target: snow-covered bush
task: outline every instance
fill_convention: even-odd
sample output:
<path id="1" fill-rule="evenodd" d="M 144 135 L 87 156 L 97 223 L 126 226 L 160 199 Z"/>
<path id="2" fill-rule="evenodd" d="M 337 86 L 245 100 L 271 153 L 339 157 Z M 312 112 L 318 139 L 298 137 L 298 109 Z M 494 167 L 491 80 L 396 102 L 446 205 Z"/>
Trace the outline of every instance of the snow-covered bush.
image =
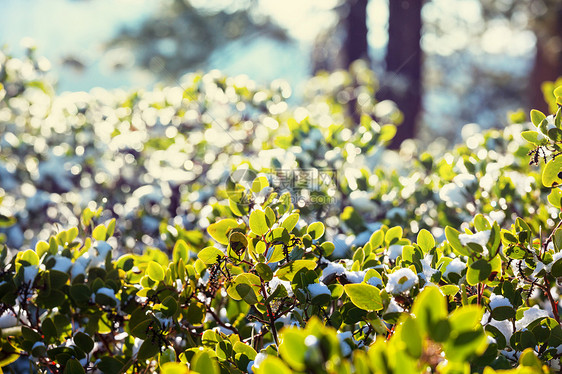
<path id="1" fill-rule="evenodd" d="M 401 116 L 390 103 L 373 101 L 377 83 L 370 71 L 359 64 L 350 71 L 318 76 L 311 81 L 302 106 L 294 107 L 289 100 L 290 88 L 280 81 L 261 89 L 245 78 L 228 78 L 216 73 L 186 76 L 183 88 L 157 88 L 153 91 L 73 93 L 55 97 L 33 58 L 20 60 L 0 56 L 0 228 L 0 329 L 0 367 L 18 365 L 45 373 L 125 372 L 200 373 L 339 373 L 496 372 L 544 372 L 559 370 L 562 341 L 559 307 L 562 256 L 560 148 L 562 130 L 560 109 L 552 117 L 533 110 L 530 124 L 515 124 L 504 130 L 481 133 L 473 124 L 462 130 L 466 142 L 447 151 L 437 142 L 419 152 L 420 145 L 408 141 L 398 152 L 384 150 Z M 304 184 L 284 185 L 287 171 L 292 179 L 304 175 Z M 348 111 L 357 109 L 361 123 L 353 124 Z M 534 165 L 544 160 L 546 164 L 542 172 Z"/>

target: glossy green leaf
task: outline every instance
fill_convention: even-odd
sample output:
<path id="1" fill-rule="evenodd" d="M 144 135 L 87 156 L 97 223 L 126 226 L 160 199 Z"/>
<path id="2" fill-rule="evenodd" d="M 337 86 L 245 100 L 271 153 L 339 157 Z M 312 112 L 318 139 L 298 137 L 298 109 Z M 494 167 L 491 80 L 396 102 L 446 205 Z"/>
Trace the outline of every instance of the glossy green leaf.
<path id="1" fill-rule="evenodd" d="M 201 374 L 205 373 L 206 374 L 220 374 L 219 366 L 217 362 L 210 354 L 207 350 L 203 350 L 197 352 L 193 357 L 191 361 L 190 369 L 197 372 Z"/>
<path id="2" fill-rule="evenodd" d="M 306 334 L 303 331 L 296 328 L 286 328 L 281 335 L 281 340 L 282 342 L 279 347 L 279 351 L 283 360 L 287 363 L 294 369 L 298 371 L 303 371 L 305 367 L 305 362 L 304 362 L 308 348 L 305 343 Z"/>
<path id="3" fill-rule="evenodd" d="M 544 186 L 549 187 L 554 187 L 562 184 L 562 157 L 557 157 L 549 161 L 545 166 L 543 170 L 542 177 L 542 182 Z"/>
<path id="4" fill-rule="evenodd" d="M 260 210 L 254 210 L 250 215 L 249 224 L 251 229 L 256 235 L 261 236 L 265 234 L 269 229 L 266 220 L 265 212 Z"/>
<path id="5" fill-rule="evenodd" d="M 425 253 L 426 253 L 432 249 L 435 245 L 435 240 L 433 236 L 428 230 L 424 229 L 423 229 L 418 233 L 417 240 L 417 244 L 421 247 L 424 252 Z"/>
<path id="6" fill-rule="evenodd" d="M 533 109 L 530 113 L 531 122 L 536 126 L 538 127 L 541 123 L 546 117 L 543 113 L 537 110 Z"/>
<path id="7" fill-rule="evenodd" d="M 154 261 L 152 261 L 148 264 L 147 269 L 147 274 L 152 281 L 158 282 L 164 280 L 165 274 L 164 270 L 160 264 Z"/>
<path id="8" fill-rule="evenodd" d="M 221 244 L 226 245 L 229 243 L 228 237 L 230 229 L 238 227 L 238 223 L 233 219 L 223 219 L 219 221 L 212 224 L 208 226 L 207 231 L 211 237 Z"/>
<path id="9" fill-rule="evenodd" d="M 300 216 L 298 213 L 294 213 L 290 215 L 281 223 L 281 227 L 282 227 L 286 228 L 288 232 L 291 232 L 294 228 L 298 222 Z"/>
<path id="10" fill-rule="evenodd" d="M 90 336 L 82 332 L 78 332 L 74 335 L 73 339 L 76 345 L 86 353 L 88 353 L 92 350 L 94 346 L 94 342 Z"/>
<path id="11" fill-rule="evenodd" d="M 325 228 L 323 223 L 321 222 L 315 222 L 311 224 L 310 224 L 307 229 L 307 233 L 312 237 L 312 239 L 316 240 L 320 238 L 324 235 Z"/>
<path id="12" fill-rule="evenodd" d="M 432 329 L 434 328 L 437 322 L 447 317 L 447 308 L 445 299 L 437 287 L 431 286 L 425 288 L 416 298 L 412 307 L 412 312 L 416 317 L 421 332 L 426 334 Z"/>
<path id="13" fill-rule="evenodd" d="M 65 368 L 63 373 L 66 374 L 81 374 L 86 372 L 78 360 L 77 360 L 73 358 L 66 361 L 66 363 Z"/>
<path id="14" fill-rule="evenodd" d="M 189 258 L 189 251 L 187 243 L 182 239 L 178 239 L 180 240 L 177 240 L 174 246 L 172 253 L 172 258 L 174 263 L 177 263 L 181 258 L 186 264 Z"/>
<path id="15" fill-rule="evenodd" d="M 204 263 L 207 265 L 211 265 L 217 263 L 217 259 L 225 257 L 225 255 L 222 251 L 215 247 L 206 247 L 198 253 L 197 257 Z"/>
<path id="16" fill-rule="evenodd" d="M 490 275 L 492 271 L 492 267 L 489 262 L 483 259 L 480 259 L 470 264 L 467 270 L 466 278 L 468 283 L 473 286 L 477 285 L 479 283 L 486 281 Z"/>
<path id="17" fill-rule="evenodd" d="M 368 284 L 348 284 L 344 286 L 345 293 L 349 296 L 351 301 L 355 305 L 359 308 L 365 310 L 372 310 L 374 311 L 382 309 L 383 307 L 382 301 L 380 295 L 380 291 L 378 288 Z"/>

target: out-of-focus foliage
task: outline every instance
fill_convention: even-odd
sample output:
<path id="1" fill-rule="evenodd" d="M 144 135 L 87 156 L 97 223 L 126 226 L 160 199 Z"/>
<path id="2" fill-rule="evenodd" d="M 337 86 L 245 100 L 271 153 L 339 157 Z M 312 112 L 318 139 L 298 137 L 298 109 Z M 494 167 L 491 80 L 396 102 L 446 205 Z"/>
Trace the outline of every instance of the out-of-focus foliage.
<path id="1" fill-rule="evenodd" d="M 482 133 L 473 126 L 462 130 L 466 142 L 447 152 L 437 143 L 420 152 L 421 145 L 407 141 L 398 153 L 384 150 L 401 116 L 392 103 L 373 101 L 378 83 L 371 72 L 358 63 L 350 70 L 313 77 L 300 107 L 289 106 L 290 87 L 280 81 L 262 89 L 243 77 L 229 78 L 216 73 L 186 75 L 180 87 L 163 87 L 150 92 L 100 91 L 53 96 L 31 57 L 24 60 L 3 56 L 0 71 L 0 175 L 3 245 L 0 254 L 0 366 L 9 365 L 23 355 L 39 370 L 56 373 L 157 371 L 164 373 L 274 372 L 357 373 L 477 372 L 492 373 L 503 369 L 521 373 L 558 371 L 562 345 L 558 281 L 562 274 L 562 236 L 559 228 L 560 194 L 558 149 L 561 116 L 532 111 L 529 125 L 521 113 L 511 116 L 518 123 L 504 130 Z M 348 103 L 355 102 L 361 123 L 352 123 Z M 548 161 L 542 172 L 532 164 Z"/>

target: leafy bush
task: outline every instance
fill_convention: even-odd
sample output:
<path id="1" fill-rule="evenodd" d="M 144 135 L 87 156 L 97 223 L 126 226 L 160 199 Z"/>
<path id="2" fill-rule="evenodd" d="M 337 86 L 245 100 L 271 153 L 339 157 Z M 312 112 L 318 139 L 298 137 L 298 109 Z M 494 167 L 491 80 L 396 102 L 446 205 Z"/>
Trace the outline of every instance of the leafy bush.
<path id="1" fill-rule="evenodd" d="M 562 346 L 558 281 L 562 274 L 562 231 L 559 227 L 561 202 L 560 109 L 553 116 L 531 111 L 532 125 L 520 123 L 500 131 L 481 133 L 472 125 L 462 130 L 467 143 L 447 151 L 437 142 L 420 154 L 415 143 L 406 143 L 398 153 L 384 149 L 401 117 L 391 102 L 375 103 L 376 79 L 359 63 L 351 70 L 312 78 L 301 107 L 291 107 L 289 87 L 279 81 L 263 89 L 244 78 L 226 78 L 217 73 L 186 76 L 183 88 L 158 88 L 150 92 L 107 92 L 102 90 L 54 96 L 32 55 L 26 61 L 1 56 L 0 117 L 0 185 L 5 196 L 0 207 L 0 224 L 3 231 L 0 272 L 0 365 L 12 368 L 21 356 L 38 372 L 146 372 L 362 373 L 473 372 L 546 372 L 559 369 Z M 288 189 L 278 183 L 284 171 L 311 171 L 317 178 L 322 172 L 329 182 Z M 360 124 L 353 124 L 350 113 L 358 111 Z M 546 161 L 542 174 L 532 165 Z"/>

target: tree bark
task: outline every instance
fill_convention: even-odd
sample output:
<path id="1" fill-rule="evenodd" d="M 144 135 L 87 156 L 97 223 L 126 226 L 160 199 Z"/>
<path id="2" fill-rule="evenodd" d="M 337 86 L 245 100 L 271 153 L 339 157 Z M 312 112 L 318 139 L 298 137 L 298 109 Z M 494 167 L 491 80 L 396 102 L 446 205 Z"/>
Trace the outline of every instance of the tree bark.
<path id="1" fill-rule="evenodd" d="M 383 80 L 378 95 L 380 100 L 388 99 L 394 101 L 403 114 L 403 122 L 398 127 L 397 133 L 390 146 L 392 148 L 398 148 L 402 141 L 415 136 L 417 123 L 421 105 L 422 84 L 421 80 L 422 60 L 422 53 L 420 43 L 422 23 L 421 12 L 423 0 L 389 0 L 388 44 L 386 58 L 386 69 L 387 75 Z"/>
<path id="2" fill-rule="evenodd" d="M 535 32 L 536 38 L 536 46 L 535 59 L 530 82 L 530 107 L 547 113 L 549 109 L 547 104 L 544 99 L 542 88 L 542 83 L 546 81 L 553 81 L 562 76 L 562 5 L 558 4 L 555 9 L 548 11 L 552 18 L 545 20 Z"/>
<path id="3" fill-rule="evenodd" d="M 355 60 L 362 59 L 368 60 L 368 43 L 367 36 L 368 32 L 367 23 L 367 8 L 368 0 L 352 0 L 347 2 L 348 8 L 348 12 L 345 21 L 345 27 L 346 35 L 344 45 L 344 59 L 345 67 L 348 68 Z"/>

